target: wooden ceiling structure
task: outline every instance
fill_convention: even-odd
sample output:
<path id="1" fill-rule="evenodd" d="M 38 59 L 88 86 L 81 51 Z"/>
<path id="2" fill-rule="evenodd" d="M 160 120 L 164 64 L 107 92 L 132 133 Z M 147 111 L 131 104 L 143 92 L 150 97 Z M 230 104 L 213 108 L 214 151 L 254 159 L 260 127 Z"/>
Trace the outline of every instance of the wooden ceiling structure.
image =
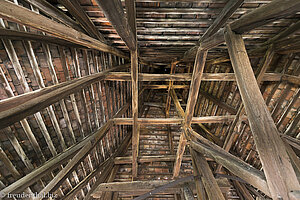
<path id="1" fill-rule="evenodd" d="M 269 199 L 295 200 L 300 198 L 300 99 L 300 0 L 98 0 L 0 0 L 0 199 L 94 199 L 113 200 L 172 199 L 176 200 Z"/>

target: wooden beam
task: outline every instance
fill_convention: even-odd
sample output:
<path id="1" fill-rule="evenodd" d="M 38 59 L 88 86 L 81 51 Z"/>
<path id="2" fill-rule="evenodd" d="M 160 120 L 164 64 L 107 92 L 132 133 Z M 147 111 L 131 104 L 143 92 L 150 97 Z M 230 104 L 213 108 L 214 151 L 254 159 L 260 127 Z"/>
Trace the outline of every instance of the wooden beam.
<path id="1" fill-rule="evenodd" d="M 183 183 L 187 182 L 192 183 L 194 178 L 192 177 L 194 176 L 187 176 L 189 177 L 184 177 L 179 179 L 173 180 L 157 180 L 139 181 L 119 182 L 103 183 L 99 185 L 96 192 L 112 191 L 115 192 L 148 192 L 162 186 L 166 186 L 168 183 L 168 188 L 172 189 L 172 191 L 177 190 L 181 188 Z M 223 189 L 229 187 L 221 180 L 223 179 L 217 179 L 218 185 Z M 167 190 L 167 187 L 162 188 L 166 190 Z M 163 189 L 159 191 L 163 192 Z"/>
<path id="2" fill-rule="evenodd" d="M 80 4 L 77 0 L 71 0 L 73 1 L 67 0 L 58 0 L 58 2 L 62 4 L 69 12 L 80 24 L 86 31 L 88 35 L 97 39 L 104 43 L 106 43 L 104 36 L 97 30 L 94 24 L 86 13 L 83 9 Z"/>
<path id="3" fill-rule="evenodd" d="M 191 154 L 194 160 L 200 175 L 201 175 L 202 182 L 205 188 L 206 192 L 207 195 L 209 199 L 224 200 L 226 200 L 225 199 L 221 191 L 213 174 L 211 169 L 208 164 L 204 156 L 201 154 L 191 149 Z"/>
<path id="4" fill-rule="evenodd" d="M 292 0 L 287 0 L 283 1 L 279 0 L 276 0 L 271 2 L 252 11 L 231 23 L 230 25 L 233 31 L 241 34 L 249 31 L 253 29 L 276 20 L 294 14 L 300 10 L 300 2 Z M 217 32 L 210 37 L 202 41 L 200 45 L 202 49 L 208 49 L 213 48 L 225 42 L 223 34 L 225 30 L 222 28 Z M 184 56 L 184 59 L 196 56 L 197 49 L 198 47 L 196 46 L 187 51 Z"/>
<path id="5" fill-rule="evenodd" d="M 194 200 L 194 196 L 193 192 L 189 186 L 189 184 L 185 183 L 183 187 L 183 192 L 185 200 Z"/>
<path id="6" fill-rule="evenodd" d="M 213 116 L 197 117 L 193 117 L 191 121 L 192 124 L 199 123 L 224 123 L 229 122 L 234 120 L 235 116 L 236 115 L 228 115 L 224 116 Z M 155 125 L 166 124 L 180 124 L 184 122 L 184 119 L 180 118 L 138 118 L 137 121 L 140 124 L 151 124 Z M 113 120 L 116 125 L 132 125 L 133 123 L 133 119 L 131 118 L 116 118 Z M 243 116 L 243 120 L 245 120 L 248 118 L 244 117 Z"/>
<path id="7" fill-rule="evenodd" d="M 204 40 L 211 36 L 219 30 L 226 22 L 237 9 L 241 6 L 244 1 L 245 0 L 229 0 L 224 7 L 217 17 L 214 21 L 212 25 L 210 25 L 210 26 L 202 36 L 199 41 L 199 43 Z"/>
<path id="8" fill-rule="evenodd" d="M 284 199 L 289 199 L 288 193 L 292 190 L 299 190 L 300 186 L 287 154 L 284 144 L 280 137 L 277 129 L 261 94 L 250 63 L 243 41 L 242 36 L 234 33 L 228 26 L 226 29 L 225 38 L 231 60 L 236 76 L 238 85 L 246 111 L 254 138 L 257 150 L 258 150 L 265 174 L 272 198 L 278 198 L 278 196 Z"/>
<path id="9" fill-rule="evenodd" d="M 116 30 L 119 35 L 131 51 L 135 51 L 136 49 L 136 44 L 135 33 L 131 30 L 133 30 L 130 26 L 127 20 L 120 0 L 96 0 L 97 4 L 100 6 L 106 17 L 111 23 Z"/>
<path id="10" fill-rule="evenodd" d="M 138 63 L 137 59 L 138 59 L 137 55 L 137 51 L 132 51 L 131 54 L 131 69 L 132 89 L 132 113 L 133 125 L 132 132 L 133 130 L 132 141 L 132 157 L 133 155 L 132 164 L 132 174 L 133 178 L 137 177 L 138 171 L 138 166 L 137 159 L 139 152 L 139 133 L 138 114 Z"/>
<path id="11" fill-rule="evenodd" d="M 268 195 L 270 195 L 270 194 L 266 180 L 266 179 L 263 173 L 240 159 L 225 151 L 220 147 L 210 142 L 198 134 L 193 132 L 189 130 L 190 135 L 197 135 L 197 139 L 201 139 L 201 143 L 193 141 L 189 141 L 189 145 L 196 151 L 200 153 L 205 154 L 207 158 L 208 157 L 213 159 L 218 163 L 222 165 L 226 168 L 231 172 L 245 181 L 250 184 L 257 188 L 263 192 Z"/>
<path id="12" fill-rule="evenodd" d="M 176 155 L 166 155 L 162 156 L 139 156 L 137 160 L 138 163 L 158 162 L 174 162 L 176 157 Z M 116 157 L 114 162 L 116 163 L 114 164 L 130 164 L 132 161 L 132 157 L 130 156 L 128 157 Z M 191 156 L 183 156 L 183 160 L 186 161 L 190 161 L 192 160 Z"/>
<path id="13" fill-rule="evenodd" d="M 6 99 L 0 102 L 0 128 L 3 128 L 23 119 L 25 117 L 35 113 L 40 110 L 56 102 L 61 99 L 66 97 L 83 88 L 104 78 L 106 73 L 110 71 L 130 66 L 127 64 L 123 65 L 111 68 L 99 73 L 87 76 L 69 81 L 65 82 L 38 90 L 34 91 L 21 95 Z"/>
<path id="14" fill-rule="evenodd" d="M 203 51 L 199 48 L 197 52 L 197 55 L 195 61 L 194 67 L 190 88 L 187 104 L 184 119 L 184 126 L 190 126 L 194 112 L 194 108 L 196 104 L 198 96 L 201 81 L 204 68 L 207 54 L 207 51 Z M 177 150 L 176 156 L 177 156 L 176 160 L 174 164 L 173 174 L 173 178 L 177 177 L 179 175 L 181 164 L 183 154 L 185 150 L 186 139 L 183 133 L 181 133 Z"/>
<path id="15" fill-rule="evenodd" d="M 41 11 L 45 13 L 51 17 L 52 18 L 57 20 L 62 23 L 79 31 L 82 32 L 84 31 L 77 22 L 76 22 L 69 17 L 62 11 L 51 4 L 45 0 L 24 0 L 26 1 Z"/>
<path id="16" fill-rule="evenodd" d="M 58 38 L 66 40 L 70 42 L 90 48 L 98 50 L 116 55 L 122 57 L 127 58 L 127 56 L 122 52 L 100 41 L 90 37 L 74 29 L 52 20 L 48 18 L 29 10 L 24 7 L 17 5 L 6 0 L 1 0 L 0 15 L 2 18 L 18 23 L 28 26 L 32 27 L 50 34 Z"/>
<path id="17" fill-rule="evenodd" d="M 75 47 L 82 48 L 86 48 L 86 47 L 81 45 L 75 44 L 66 40 L 59 38 L 47 35 L 44 35 L 33 33 L 8 29 L 0 28 L 0 37 L 1 37 L 13 40 L 25 40 L 38 41 L 38 42 L 42 41 L 48 43 L 59 45 Z"/>
<path id="18" fill-rule="evenodd" d="M 191 81 L 192 77 L 192 74 L 188 73 L 166 74 L 157 74 L 139 73 L 138 76 L 138 80 L 141 81 Z M 203 73 L 201 82 L 202 81 L 236 81 L 234 73 Z M 284 80 L 297 84 L 299 82 L 299 78 L 291 75 L 283 75 L 279 73 L 266 73 L 263 77 L 263 81 L 274 81 L 276 82 Z M 131 80 L 130 73 L 126 72 L 111 72 L 106 76 L 105 80 L 118 81 L 129 81 Z"/>

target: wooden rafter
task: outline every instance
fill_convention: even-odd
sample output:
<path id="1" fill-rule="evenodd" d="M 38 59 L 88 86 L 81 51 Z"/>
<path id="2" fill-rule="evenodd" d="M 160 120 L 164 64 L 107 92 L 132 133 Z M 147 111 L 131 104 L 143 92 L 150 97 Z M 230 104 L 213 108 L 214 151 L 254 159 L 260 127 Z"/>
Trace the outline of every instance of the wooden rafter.
<path id="1" fill-rule="evenodd" d="M 126 20 L 126 16 L 123 10 L 123 8 L 120 0 L 96 0 L 97 4 L 101 7 L 106 16 L 118 33 L 127 46 L 131 51 L 135 51 L 136 49 L 136 35 L 130 25 L 130 24 L 131 23 Z"/>
<path id="2" fill-rule="evenodd" d="M 98 50 L 110 53 L 122 57 L 127 57 L 124 53 L 106 44 L 88 36 L 74 29 L 54 21 L 41 15 L 31 11 L 23 7 L 10 2 L 5 0 L 1 0 L 0 16 L 5 19 L 9 20 L 28 26 L 32 27 L 51 34 L 56 37 L 64 39 L 70 42 Z"/>
<path id="3" fill-rule="evenodd" d="M 289 192 L 292 190 L 299 190 L 300 186 L 285 149 L 283 142 L 280 137 L 277 129 L 266 106 L 265 102 L 261 94 L 254 75 L 251 66 L 244 44 L 241 34 L 240 36 L 232 32 L 231 28 L 228 26 L 226 29 L 225 38 L 232 64 L 236 75 L 239 88 L 252 131 L 257 149 L 260 155 L 260 158 L 263 164 L 264 171 L 266 175 L 268 185 L 272 198 L 276 198 L 280 196 L 283 198 L 289 199 Z M 282 174 L 279 176 L 273 176 L 277 173 Z M 253 108 L 254 104 L 256 108 Z"/>

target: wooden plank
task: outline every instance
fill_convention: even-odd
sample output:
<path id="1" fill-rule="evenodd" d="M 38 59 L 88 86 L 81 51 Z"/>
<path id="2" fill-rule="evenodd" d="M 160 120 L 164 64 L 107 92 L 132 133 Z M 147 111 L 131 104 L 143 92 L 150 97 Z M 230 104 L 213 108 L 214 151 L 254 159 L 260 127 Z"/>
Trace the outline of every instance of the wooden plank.
<path id="1" fill-rule="evenodd" d="M 33 114 L 42 109 L 56 102 L 61 99 L 66 97 L 83 88 L 104 78 L 106 73 L 117 69 L 129 67 L 129 64 L 123 65 L 111 68 L 99 73 L 65 82 L 38 90 L 34 91 L 21 95 L 6 99 L 0 102 L 0 129 L 21 120 L 27 116 Z"/>
<path id="2" fill-rule="evenodd" d="M 0 16 L 5 19 L 28 26 L 29 26 L 53 35 L 54 36 L 86 47 L 91 48 L 113 54 L 122 57 L 128 57 L 124 53 L 110 46 L 73 29 L 62 24 L 54 21 L 48 18 L 36 13 L 29 10 L 23 7 L 10 2 L 6 0 L 1 0 Z"/>
<path id="3" fill-rule="evenodd" d="M 236 115 L 228 115 L 224 116 L 213 116 L 197 117 L 193 117 L 191 121 L 192 124 L 199 123 L 224 123 L 229 122 L 234 120 L 235 116 Z M 156 125 L 165 124 L 180 124 L 184 122 L 184 119 L 180 118 L 138 118 L 137 121 L 140 124 L 152 124 Z M 133 123 L 133 119 L 131 118 L 116 118 L 115 117 L 114 122 L 116 125 L 132 125 Z M 248 119 L 244 116 L 243 119 L 244 120 Z"/>
<path id="4" fill-rule="evenodd" d="M 219 30 L 226 22 L 237 9 L 241 6 L 244 1 L 245 0 L 229 0 L 224 7 L 217 17 L 214 21 L 212 25 L 210 25 L 210 26 L 202 36 L 199 41 L 199 43 L 204 40 L 211 36 Z"/>
<path id="5" fill-rule="evenodd" d="M 157 74 L 139 73 L 138 76 L 138 80 L 141 81 L 191 81 L 192 77 L 192 74 L 188 73 L 166 74 Z M 203 73 L 202 77 L 202 81 L 236 81 L 234 73 Z M 274 81 L 276 82 L 284 80 L 297 84 L 299 82 L 299 78 L 289 75 L 283 75 L 279 73 L 266 73 L 263 77 L 263 81 Z M 105 80 L 118 81 L 129 81 L 131 80 L 130 75 L 130 73 L 124 72 L 111 72 L 106 76 Z"/>
<path id="6" fill-rule="evenodd" d="M 83 9 L 80 4 L 77 0 L 71 0 L 73 1 L 67 0 L 59 0 L 57 1 L 66 7 L 69 12 L 80 24 L 86 31 L 90 36 L 95 38 L 101 41 L 101 42 L 106 43 L 104 36 L 98 31 L 93 23 L 89 17 Z"/>
<path id="7" fill-rule="evenodd" d="M 210 167 L 209 166 L 204 156 L 201 154 L 193 150 L 192 149 L 191 154 L 194 160 L 200 175 L 201 175 L 201 179 L 206 191 L 206 193 L 209 199 L 212 199 L 225 200 L 225 199 L 220 188 L 219 187 L 215 178 Z"/>
<path id="8" fill-rule="evenodd" d="M 275 0 L 248 13 L 244 15 L 230 24 L 231 28 L 233 31 L 241 34 L 249 31 L 253 29 L 276 20 L 294 14 L 300 10 L 300 2 L 292 0 L 280 1 L 282 0 Z M 225 42 L 223 34 L 225 30 L 222 28 L 216 33 L 210 37 L 202 41 L 200 45 L 202 49 L 208 49 L 213 48 Z M 185 59 L 195 56 L 197 51 L 197 46 L 192 48 L 185 53 L 184 58 Z"/>
<path id="9" fill-rule="evenodd" d="M 296 190 L 300 188 L 296 175 L 293 169 L 283 143 L 279 135 L 279 133 L 269 112 L 258 86 L 245 48 L 243 40 L 241 35 L 237 35 L 231 31 L 229 27 L 226 28 L 225 38 L 231 60 L 236 76 L 238 85 L 250 124 L 251 129 L 253 134 L 257 150 L 258 150 L 265 174 L 272 198 L 276 198 L 280 196 L 284 199 L 289 199 L 287 191 Z M 279 174 L 278 176 L 274 176 L 274 174 Z"/>
<path id="10" fill-rule="evenodd" d="M 137 160 L 138 163 L 158 162 L 174 162 L 176 157 L 176 155 L 166 155 L 162 156 L 139 156 Z M 116 157 L 114 161 L 116 165 L 117 164 L 130 164 L 132 161 L 132 157 L 130 156 L 128 157 Z M 183 156 L 183 160 L 186 161 L 190 161 L 192 160 L 191 156 Z"/>
<path id="11" fill-rule="evenodd" d="M 196 104 L 196 99 L 197 99 L 201 81 L 202 76 L 205 64 L 207 53 L 207 51 L 202 51 L 201 52 L 200 47 L 197 52 L 197 55 L 195 60 L 194 67 L 190 88 L 187 104 L 184 119 L 184 126 L 190 126 L 191 124 L 192 119 L 194 111 L 194 108 Z M 179 175 L 182 158 L 185 148 L 186 141 L 185 137 L 183 133 L 181 133 L 179 142 L 176 155 L 177 156 L 176 160 L 174 164 L 173 174 L 173 178 L 177 177 Z"/>
<path id="12" fill-rule="evenodd" d="M 74 47 L 82 48 L 86 48 L 86 47 L 81 45 L 75 44 L 66 40 L 59 38 L 47 35 L 44 35 L 33 33 L 8 29 L 0 28 L 0 35 L 1 37 L 13 40 L 23 40 L 38 41 L 42 41 L 48 43 L 59 45 Z"/>
<path id="13" fill-rule="evenodd" d="M 43 162 L 47 161 L 46 160 L 36 139 L 35 135 L 34 135 L 30 126 L 27 120 L 28 119 L 24 119 L 20 121 L 22 127 L 25 133 L 33 148 L 36 153 Z M 8 97 L 13 97 L 14 95 L 13 91 L 3 71 L 1 67 L 0 68 L 1 75 L 0 77 L 3 82 L 1 83 L 3 84 Z"/>
<path id="14" fill-rule="evenodd" d="M 193 192 L 189 186 L 190 185 L 186 183 L 185 185 L 184 183 L 183 190 L 184 198 L 187 200 L 194 200 L 194 196 Z"/>
<path id="15" fill-rule="evenodd" d="M 135 34 L 131 28 L 127 20 L 121 3 L 120 0 L 96 0 L 97 4 L 100 6 L 106 17 L 111 23 L 127 46 L 131 51 L 135 51 L 136 49 L 136 43 Z"/>
<path id="16" fill-rule="evenodd" d="M 197 135 L 197 139 L 201 139 L 201 143 L 196 142 L 192 141 L 189 141 L 190 146 L 196 151 L 206 155 L 206 157 L 212 158 L 213 159 L 218 163 L 222 165 L 235 175 L 243 179 L 243 180 L 257 188 L 263 192 L 268 195 L 270 195 L 270 194 L 266 180 L 266 179 L 263 173 L 240 159 L 225 151 L 220 147 L 210 142 L 198 134 L 196 133 L 191 133 L 195 135 Z"/>
<path id="17" fill-rule="evenodd" d="M 26 1 L 32 5 L 45 13 L 55 19 L 62 23 L 79 31 L 83 32 L 83 30 L 79 25 L 78 23 L 77 23 L 69 17 L 59 9 L 54 6 L 45 0 L 24 0 Z"/>
<path id="18" fill-rule="evenodd" d="M 131 54 L 131 61 L 132 67 L 131 65 L 132 93 L 132 113 L 133 125 L 132 129 L 133 133 L 132 138 L 132 157 L 133 155 L 132 164 L 132 174 L 133 178 L 137 177 L 138 173 L 138 166 L 137 159 L 139 152 L 139 133 L 138 114 L 138 70 L 137 51 L 132 51 Z"/>

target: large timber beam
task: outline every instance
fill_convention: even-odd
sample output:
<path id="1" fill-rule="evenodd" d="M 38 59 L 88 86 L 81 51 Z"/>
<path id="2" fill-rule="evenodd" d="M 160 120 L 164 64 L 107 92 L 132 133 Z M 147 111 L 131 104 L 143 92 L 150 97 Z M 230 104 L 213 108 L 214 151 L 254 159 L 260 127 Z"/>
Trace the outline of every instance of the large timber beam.
<path id="1" fill-rule="evenodd" d="M 66 40 L 70 42 L 90 48 L 109 53 L 113 54 L 118 56 L 127 58 L 127 56 L 122 52 L 104 43 L 85 34 L 67 26 L 63 24 L 54 21 L 48 18 L 34 12 L 24 7 L 15 4 L 9 1 L 5 0 L 0 0 L 1 7 L 0 8 L 0 17 L 18 23 L 28 26 L 32 27 L 50 34 L 55 37 Z"/>
<path id="2" fill-rule="evenodd" d="M 89 17 L 85 12 L 78 1 L 79 0 L 75 0 L 69 1 L 71 0 L 58 0 L 58 2 L 65 6 L 69 12 L 80 24 L 86 31 L 90 36 L 100 40 L 101 42 L 106 43 L 104 36 L 98 31 L 93 23 Z"/>
<path id="3" fill-rule="evenodd" d="M 229 26 L 226 26 L 225 38 L 232 64 L 237 79 L 237 83 L 250 124 L 257 150 L 258 150 L 265 174 L 270 192 L 273 199 L 280 197 L 284 199 L 290 199 L 289 192 L 293 190 L 299 190 L 300 186 L 285 148 L 284 144 L 279 135 L 279 133 L 262 96 L 252 69 L 245 47 L 242 36 L 234 33 Z M 240 30 L 244 30 L 243 25 Z M 251 23 L 249 25 L 251 28 Z"/>
<path id="4" fill-rule="evenodd" d="M 231 27 L 234 32 L 241 34 L 249 31 L 253 29 L 276 20 L 294 14 L 300 10 L 300 2 L 293 0 L 275 0 L 271 2 L 254 10 L 231 23 Z M 224 29 L 222 28 L 217 32 L 210 37 L 202 41 L 200 45 L 202 49 L 208 49 L 213 48 L 225 42 L 224 37 Z M 193 47 L 184 54 L 184 59 L 194 57 L 196 54 L 198 47 Z"/>
<path id="5" fill-rule="evenodd" d="M 202 51 L 199 47 L 196 57 L 194 67 L 190 88 L 187 104 L 184 119 L 184 125 L 186 126 L 190 126 L 194 112 L 194 108 L 196 104 L 200 86 L 201 81 L 204 68 L 207 55 L 207 50 Z M 183 154 L 185 150 L 186 139 L 184 133 L 183 135 L 183 131 L 180 136 L 179 142 L 176 154 L 177 158 L 174 164 L 173 174 L 173 178 L 177 177 L 179 175 L 181 164 Z"/>
<path id="6" fill-rule="evenodd" d="M 199 175 L 200 173 L 202 183 L 203 183 L 206 193 L 207 194 L 209 199 L 224 200 L 226 200 L 225 199 L 221 191 L 213 174 L 211 169 L 208 164 L 204 156 L 198 152 L 195 151 L 190 148 L 192 157 L 195 162 L 196 169 L 194 170 L 198 170 Z"/>
<path id="7" fill-rule="evenodd" d="M 192 77 L 192 74 L 188 73 L 168 74 L 157 74 L 139 73 L 138 76 L 138 80 L 141 81 L 191 81 Z M 291 75 L 276 73 L 266 73 L 263 77 L 263 81 L 276 81 L 274 82 L 285 80 L 283 81 L 288 81 L 289 83 L 298 84 L 300 80 L 300 78 Z M 235 81 L 236 79 L 234 73 L 203 73 L 201 82 L 202 81 Z M 111 72 L 106 76 L 105 80 L 120 81 L 130 81 L 131 79 L 131 74 L 126 72 Z"/>
<path id="8" fill-rule="evenodd" d="M 120 0 L 96 0 L 97 3 L 101 8 L 105 15 L 111 23 L 116 30 L 119 35 L 131 51 L 135 51 L 136 49 L 136 39 L 135 34 L 130 26 L 128 21 L 127 20 Z"/>
<path id="9" fill-rule="evenodd" d="M 214 21 L 213 23 L 206 31 L 202 36 L 199 41 L 200 42 L 206 39 L 218 31 L 226 22 L 233 13 L 237 10 L 244 1 L 245 0 L 229 0 L 224 7 L 221 12 L 218 16 Z"/>
<path id="10" fill-rule="evenodd" d="M 24 0 L 26 1 L 32 5 L 37 8 L 41 11 L 45 13 L 47 13 L 47 15 L 51 16 L 51 18 L 55 19 L 62 23 L 75 29 L 79 31 L 84 32 L 84 31 L 77 22 L 76 22 L 69 17 L 62 11 L 54 6 L 50 3 L 45 0 Z"/>
<path id="11" fill-rule="evenodd" d="M 87 47 L 70 42 L 67 40 L 51 36 L 47 35 L 43 35 L 39 34 L 26 32 L 24 31 L 20 31 L 2 28 L 0 28 L 0 36 L 1 38 L 5 38 L 13 40 L 28 40 L 41 42 L 42 41 L 46 43 L 49 43 L 58 45 L 74 47 L 81 48 L 85 48 Z"/>
<path id="12" fill-rule="evenodd" d="M 204 123 L 224 123 L 233 121 L 235 119 L 235 115 L 228 115 L 224 116 L 213 116 L 197 117 L 193 117 L 191 121 L 191 124 L 197 123 L 195 124 Z M 138 118 L 137 121 L 138 123 L 143 124 L 151 124 L 155 125 L 164 124 L 182 124 L 184 121 L 184 119 L 180 118 Z M 133 125 L 133 119 L 131 118 L 115 118 L 113 122 L 117 125 Z M 244 116 L 243 119 L 244 120 L 248 119 Z"/>
<path id="13" fill-rule="evenodd" d="M 207 157 L 214 159 L 218 163 L 222 165 L 226 168 L 231 172 L 245 181 L 250 184 L 257 188 L 269 196 L 270 194 L 266 180 L 266 179 L 263 173 L 240 159 L 227 152 L 220 147 L 213 143 L 209 141 L 197 133 L 196 133 L 189 128 L 187 130 L 189 135 L 196 137 L 201 142 L 196 142 L 190 139 L 189 144 L 191 148 L 198 152 L 203 154 Z"/>
<path id="14" fill-rule="evenodd" d="M 117 66 L 99 73 L 87 76 L 62 83 L 24 94 L 3 100 L 0 103 L 0 129 L 8 126 L 25 118 L 25 117 L 35 113 L 44 108 L 68 96 L 73 93 L 82 89 L 85 87 L 101 80 L 105 77 L 105 74 L 114 70 L 123 69 L 129 66 L 131 64 L 124 64 L 126 65 Z"/>

